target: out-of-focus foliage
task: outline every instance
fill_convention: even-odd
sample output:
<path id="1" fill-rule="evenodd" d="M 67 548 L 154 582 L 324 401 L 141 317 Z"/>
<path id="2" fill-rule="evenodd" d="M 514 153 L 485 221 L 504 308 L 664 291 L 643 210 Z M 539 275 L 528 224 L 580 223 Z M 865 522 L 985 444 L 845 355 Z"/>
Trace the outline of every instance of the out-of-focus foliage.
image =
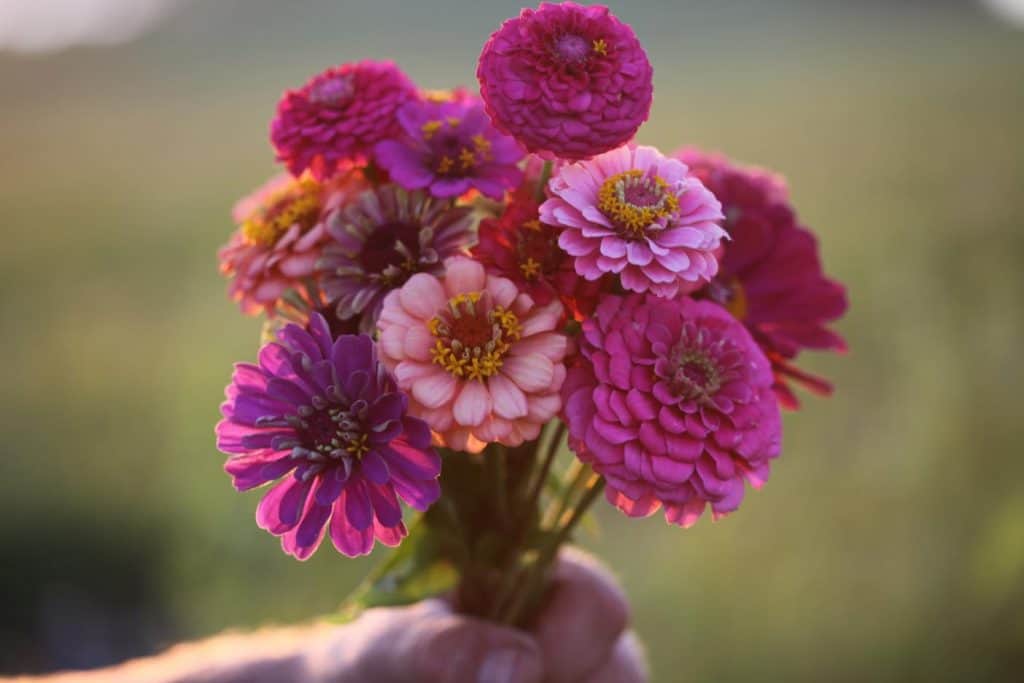
<path id="1" fill-rule="evenodd" d="M 658 680 L 998 680 L 1024 663 L 1024 423 L 1021 419 L 1024 257 L 1024 37 L 964 3 L 751 2 L 618 4 L 616 12 L 634 25 L 655 66 L 655 109 L 639 140 L 669 149 L 689 142 L 783 170 L 804 218 L 820 234 L 827 270 L 850 287 L 852 308 L 841 327 L 853 353 L 809 359 L 808 366 L 835 379 L 839 392 L 830 400 L 808 398 L 803 414 L 787 423 L 785 452 L 766 487 L 727 520 L 686 531 L 601 511 L 602 533 L 589 543 L 622 575 Z M 473 79 L 474 59 L 486 36 L 511 10 L 508 3 L 304 3 L 302 8 L 265 1 L 198 3 L 136 45 L 31 58 L 0 57 L 0 311 L 3 390 L 0 395 L 1 668 L 11 671 L 100 664 L 229 627 L 299 619 L 335 607 L 372 565 L 323 552 L 304 565 L 287 557 L 251 521 L 257 497 L 232 494 L 211 434 L 231 362 L 255 357 L 259 323 L 242 318 L 222 295 L 213 252 L 229 233 L 229 203 L 267 177 L 273 168 L 265 130 L 277 95 L 327 64 L 367 56 L 392 56 L 426 87 Z"/>

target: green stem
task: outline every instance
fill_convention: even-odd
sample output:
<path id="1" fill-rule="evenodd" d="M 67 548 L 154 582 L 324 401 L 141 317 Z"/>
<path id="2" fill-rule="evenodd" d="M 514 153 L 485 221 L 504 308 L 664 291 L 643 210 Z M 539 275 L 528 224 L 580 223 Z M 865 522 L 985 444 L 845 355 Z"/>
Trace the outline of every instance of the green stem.
<path id="1" fill-rule="evenodd" d="M 538 592 L 543 586 L 544 581 L 560 547 L 569 539 L 574 529 L 585 515 L 587 510 L 604 488 L 605 480 L 595 475 L 591 479 L 592 483 L 584 493 L 568 519 L 555 536 L 546 544 L 525 578 L 524 585 L 516 592 L 512 603 L 499 620 L 500 623 L 516 625 L 540 597 Z"/>
<path id="2" fill-rule="evenodd" d="M 553 161 L 545 161 L 542 170 L 537 190 L 537 199 L 538 203 L 543 203 L 546 198 L 546 190 L 548 182 L 551 177 L 553 169 Z"/>
<path id="3" fill-rule="evenodd" d="M 590 469 L 577 459 L 575 458 L 562 479 L 569 482 L 566 486 L 560 499 L 556 501 L 552 501 L 545 513 L 543 518 L 546 526 L 554 526 L 569 508 L 573 497 L 589 475 Z"/>
<path id="4" fill-rule="evenodd" d="M 566 424 L 560 421 L 555 428 L 547 447 L 546 453 L 540 470 L 537 475 L 535 480 L 532 485 L 526 501 L 526 509 L 529 513 L 537 504 L 548 478 L 551 468 L 556 457 L 561 443 L 566 431 Z"/>

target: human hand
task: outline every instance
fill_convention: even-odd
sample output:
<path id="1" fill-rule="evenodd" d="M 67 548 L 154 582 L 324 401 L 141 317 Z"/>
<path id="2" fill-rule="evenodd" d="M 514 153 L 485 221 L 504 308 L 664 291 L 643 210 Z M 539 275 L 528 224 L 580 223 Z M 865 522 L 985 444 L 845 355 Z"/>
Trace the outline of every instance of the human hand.
<path id="1" fill-rule="evenodd" d="M 307 665 L 312 680 L 321 683 L 353 683 L 357 681 L 446 683 L 478 681 L 484 683 L 641 683 L 648 680 L 642 650 L 634 634 L 626 630 L 629 617 L 625 596 L 610 572 L 591 557 L 577 550 L 567 549 L 561 552 L 553 577 L 554 587 L 530 634 L 474 618 L 453 614 L 449 605 L 442 600 L 429 600 L 410 607 L 371 609 L 357 621 L 335 630 L 312 646 Z"/>

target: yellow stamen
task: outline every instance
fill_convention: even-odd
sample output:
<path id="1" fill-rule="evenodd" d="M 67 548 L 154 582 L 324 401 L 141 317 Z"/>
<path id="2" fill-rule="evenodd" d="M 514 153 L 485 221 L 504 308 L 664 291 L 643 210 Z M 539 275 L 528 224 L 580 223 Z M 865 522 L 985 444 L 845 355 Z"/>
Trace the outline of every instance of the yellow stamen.
<path id="1" fill-rule="evenodd" d="M 421 130 L 424 140 L 430 140 L 433 136 L 442 126 L 442 122 L 438 120 L 431 120 L 426 122 L 421 126 Z"/>
<path id="2" fill-rule="evenodd" d="M 603 39 L 595 39 L 592 44 L 592 48 L 594 52 L 598 54 L 603 56 L 607 55 L 607 42 Z"/>
<path id="3" fill-rule="evenodd" d="M 531 257 L 528 257 L 526 261 L 519 264 L 520 269 L 527 280 L 531 280 L 535 279 L 539 276 L 541 268 L 540 264 Z"/>
<path id="4" fill-rule="evenodd" d="M 367 435 L 364 433 L 357 438 L 349 441 L 345 448 L 346 452 L 351 454 L 358 458 L 362 456 L 370 450 L 369 446 L 367 443 Z"/>
<path id="5" fill-rule="evenodd" d="M 667 183 L 659 176 L 648 177 L 641 170 L 630 170 L 610 177 L 602 185 L 598 193 L 598 208 L 621 227 L 634 235 L 642 234 L 644 230 L 658 219 L 668 216 L 678 211 L 679 205 L 678 197 L 669 191 Z M 626 199 L 626 189 L 638 185 L 649 194 L 658 196 L 658 200 L 650 205 L 638 206 Z"/>
<path id="6" fill-rule="evenodd" d="M 443 156 L 440 161 L 438 165 L 437 172 L 441 174 L 447 174 L 452 170 L 454 166 L 454 160 L 447 156 Z"/>
<path id="7" fill-rule="evenodd" d="M 450 127 L 457 127 L 461 123 L 461 119 L 453 116 L 454 117 L 447 117 L 447 121 Z"/>
<path id="8" fill-rule="evenodd" d="M 304 178 L 288 184 L 285 188 L 269 197 L 260 208 L 253 212 L 241 225 L 242 234 L 249 243 L 272 247 L 294 224 L 301 224 L 304 230 L 313 226 L 321 209 L 321 185 L 311 178 Z"/>
<path id="9" fill-rule="evenodd" d="M 428 329 L 435 338 L 435 343 L 430 352 L 432 361 L 455 377 L 472 381 L 482 381 L 498 372 L 503 364 L 503 359 L 510 349 L 512 343 L 521 338 L 521 326 L 516 314 L 498 305 L 486 312 L 476 310 L 482 296 L 480 291 L 453 296 L 448 302 L 448 312 L 433 318 L 428 322 Z M 459 338 L 459 321 L 465 317 L 469 325 L 468 330 L 463 326 L 461 335 L 468 334 L 476 339 Z M 485 339 L 489 329 L 489 339 Z"/>
<path id="10" fill-rule="evenodd" d="M 472 151 L 467 148 L 463 148 L 460 153 L 459 160 L 460 158 L 462 170 L 466 170 L 472 168 L 476 163 L 476 157 Z"/>
<path id="11" fill-rule="evenodd" d="M 522 224 L 523 228 L 533 231 L 541 231 L 541 222 L 537 219 L 533 219 Z"/>
<path id="12" fill-rule="evenodd" d="M 473 136 L 472 140 L 478 154 L 481 158 L 487 160 L 491 158 L 491 142 L 482 134 L 477 134 Z"/>

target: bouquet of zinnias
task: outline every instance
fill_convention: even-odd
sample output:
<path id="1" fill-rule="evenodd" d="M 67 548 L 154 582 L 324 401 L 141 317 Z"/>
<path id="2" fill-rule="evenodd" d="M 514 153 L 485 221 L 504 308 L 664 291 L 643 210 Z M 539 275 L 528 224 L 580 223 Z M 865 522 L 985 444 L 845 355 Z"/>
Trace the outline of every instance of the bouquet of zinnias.
<path id="1" fill-rule="evenodd" d="M 269 131 L 278 159 L 288 169 L 235 206 L 237 230 L 220 253 L 221 268 L 244 312 L 268 317 L 257 364 L 237 363 L 217 429 L 218 447 L 230 455 L 225 468 L 239 491 L 267 486 L 256 512 L 257 525 L 280 538 L 285 553 L 306 560 L 326 537 L 347 557 L 368 554 L 376 543 L 401 547 L 367 581 L 352 604 L 396 604 L 451 590 L 456 609 L 511 624 L 526 623 L 544 595 L 547 569 L 599 493 L 631 518 L 663 511 L 669 523 L 689 527 L 709 508 L 714 519 L 738 509 L 748 484 L 760 488 L 781 448 L 780 407 L 797 408 L 793 382 L 827 394 L 829 384 L 794 367 L 793 360 L 804 348 L 843 350 L 844 340 L 824 326 L 846 310 L 844 288 L 823 276 L 814 236 L 800 224 L 779 176 L 687 148 L 671 155 L 631 142 L 652 106 L 652 66 L 633 31 L 603 7 L 567 3 L 524 10 L 492 34 L 478 59 L 479 92 L 421 90 L 392 63 L 367 61 L 331 67 L 282 97 Z M 566 468 L 559 463 L 565 441 L 576 456 Z"/>

